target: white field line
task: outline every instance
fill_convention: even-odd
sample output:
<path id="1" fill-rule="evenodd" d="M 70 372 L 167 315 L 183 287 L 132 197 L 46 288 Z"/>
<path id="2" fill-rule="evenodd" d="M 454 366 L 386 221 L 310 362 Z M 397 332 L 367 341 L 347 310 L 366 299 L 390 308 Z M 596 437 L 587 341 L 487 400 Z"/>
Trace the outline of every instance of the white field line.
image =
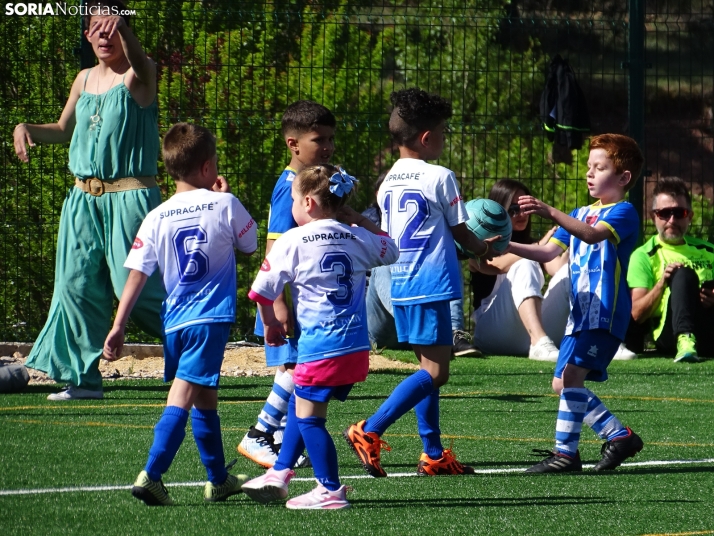
<path id="1" fill-rule="evenodd" d="M 57 493 L 92 492 L 131 490 L 131 485 L 115 486 L 86 486 L 59 488 L 22 489 L 14 490 L 0 490 L 0 496 L 27 495 L 33 495 Z M 714 463 L 714 458 L 695 460 L 657 460 L 638 462 L 623 463 L 621 467 L 646 467 L 705 464 Z M 474 473 L 485 475 L 493 474 L 518 473 L 525 471 L 525 468 L 506 468 L 502 469 L 476 469 Z M 205 481 L 200 482 L 165 483 L 166 487 L 200 487 L 205 485 Z M 369 475 L 346 475 L 340 476 L 340 480 L 357 480 L 374 478 Z M 418 476 L 416 472 L 407 473 L 390 473 L 387 478 L 405 478 Z M 302 477 L 290 480 L 305 482 L 314 481 L 314 478 Z M 594 464 L 583 464 L 584 469 L 591 468 Z"/>

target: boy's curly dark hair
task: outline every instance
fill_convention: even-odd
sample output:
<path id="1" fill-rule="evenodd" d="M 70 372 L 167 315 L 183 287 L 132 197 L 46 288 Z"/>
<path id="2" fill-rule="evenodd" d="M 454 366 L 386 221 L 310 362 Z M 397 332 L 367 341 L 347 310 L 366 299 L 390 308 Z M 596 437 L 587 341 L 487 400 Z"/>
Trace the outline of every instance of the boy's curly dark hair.
<path id="1" fill-rule="evenodd" d="M 430 94 L 416 87 L 392 92 L 389 98 L 394 107 L 389 120 L 389 130 L 395 142 L 399 145 L 405 146 L 413 142 L 421 133 L 433 129 L 452 116 L 452 107 L 449 101 L 436 94 Z"/>

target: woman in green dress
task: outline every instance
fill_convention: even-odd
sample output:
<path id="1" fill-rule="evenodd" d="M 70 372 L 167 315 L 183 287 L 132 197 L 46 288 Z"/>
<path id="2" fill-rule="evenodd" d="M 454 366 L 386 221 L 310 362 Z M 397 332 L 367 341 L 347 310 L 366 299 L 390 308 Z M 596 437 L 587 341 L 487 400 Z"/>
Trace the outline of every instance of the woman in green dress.
<path id="1" fill-rule="evenodd" d="M 159 147 L 156 68 L 129 27 L 127 18 L 114 14 L 126 9 L 119 0 L 91 0 L 86 3 L 90 15 L 84 17 L 84 32 L 98 60 L 96 67 L 80 71 L 74 82 L 59 122 L 46 124 L 18 124 L 14 132 L 14 148 L 19 158 L 26 163 L 34 143 L 70 143 L 69 168 L 76 180 L 63 205 L 57 245 L 54 291 L 48 318 L 25 365 L 45 372 L 56 381 L 68 384 L 67 390 L 47 396 L 51 400 L 68 400 L 103 397 L 102 382 L 99 365 L 104 340 L 111 325 L 114 295 L 120 296 L 128 275 L 123 265 L 138 229 L 146 214 L 162 202 L 156 180 Z M 156 338 L 162 335 L 160 314 L 164 291 L 160 277 L 153 277 L 146 286 L 132 317 L 143 330 Z"/>

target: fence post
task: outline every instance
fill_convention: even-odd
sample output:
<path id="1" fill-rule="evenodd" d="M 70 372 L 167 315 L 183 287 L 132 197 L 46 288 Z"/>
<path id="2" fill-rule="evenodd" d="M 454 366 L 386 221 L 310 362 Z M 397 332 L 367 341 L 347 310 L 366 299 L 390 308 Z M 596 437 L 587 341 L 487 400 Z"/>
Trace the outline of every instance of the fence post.
<path id="1" fill-rule="evenodd" d="M 645 111 L 645 60 L 644 56 L 645 50 L 645 0 L 629 0 L 628 63 L 629 72 L 628 83 L 628 116 L 630 136 L 637 142 L 644 155 L 645 149 L 644 115 Z M 642 171 L 641 178 L 629 192 L 629 199 L 637 211 L 644 226 L 643 210 L 644 194 L 644 178 L 646 169 L 646 161 Z"/>

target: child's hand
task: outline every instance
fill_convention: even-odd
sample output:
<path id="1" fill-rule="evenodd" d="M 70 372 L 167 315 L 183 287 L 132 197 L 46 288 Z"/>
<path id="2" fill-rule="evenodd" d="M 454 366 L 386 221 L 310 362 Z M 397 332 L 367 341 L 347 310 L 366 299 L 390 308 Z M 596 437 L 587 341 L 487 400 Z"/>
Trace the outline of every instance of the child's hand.
<path id="1" fill-rule="evenodd" d="M 223 176 L 218 176 L 216 181 L 212 187 L 212 191 L 216 192 L 225 193 L 230 193 L 231 189 L 229 184 Z"/>
<path id="2" fill-rule="evenodd" d="M 267 323 L 264 322 L 264 337 L 266 344 L 272 347 L 281 346 L 286 344 L 286 331 L 283 325 L 279 320 L 275 319 L 273 322 Z"/>
<path id="3" fill-rule="evenodd" d="M 487 245 L 487 249 L 483 254 L 478 256 L 478 261 L 489 261 L 496 257 L 497 257 L 509 250 L 507 249 L 502 252 L 495 251 L 493 244 L 501 239 L 501 235 L 499 235 L 483 240 L 483 242 Z"/>
<path id="4" fill-rule="evenodd" d="M 120 30 L 126 24 L 122 16 L 102 16 L 96 17 L 87 35 L 90 39 L 95 33 L 105 34 L 107 40 L 111 39 L 116 31 Z"/>
<path id="5" fill-rule="evenodd" d="M 547 219 L 552 219 L 551 214 L 551 207 L 545 203 L 532 196 L 519 196 L 518 203 L 522 213 L 528 215 L 537 215 Z"/>
<path id="6" fill-rule="evenodd" d="M 27 146 L 34 147 L 35 145 L 29 132 L 24 123 L 20 123 L 15 128 L 13 134 L 15 151 L 19 159 L 25 163 L 29 163 L 29 159 Z"/>
<path id="7" fill-rule="evenodd" d="M 554 226 L 546 232 L 546 234 L 538 241 L 538 245 L 542 246 L 547 244 L 558 228 L 557 226 Z"/>
<path id="8" fill-rule="evenodd" d="M 103 358 L 108 361 L 114 361 L 120 358 L 124 342 L 124 330 L 120 328 L 114 327 L 110 332 L 106 338 L 103 350 Z"/>
<path id="9" fill-rule="evenodd" d="M 336 215 L 337 220 L 348 225 L 360 225 L 360 223 L 364 217 L 359 213 L 350 207 L 348 206 L 344 206 L 339 209 Z"/>

